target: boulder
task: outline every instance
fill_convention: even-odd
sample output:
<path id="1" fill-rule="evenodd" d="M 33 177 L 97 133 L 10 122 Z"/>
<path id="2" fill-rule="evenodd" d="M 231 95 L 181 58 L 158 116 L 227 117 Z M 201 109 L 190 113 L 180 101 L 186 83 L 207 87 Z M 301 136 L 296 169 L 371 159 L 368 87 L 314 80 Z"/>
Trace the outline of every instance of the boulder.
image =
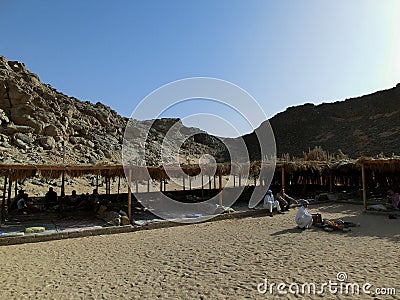
<path id="1" fill-rule="evenodd" d="M 47 126 L 44 129 L 44 133 L 45 135 L 54 137 L 60 135 L 61 135 L 60 131 L 55 125 L 51 124 Z"/>
<path id="2" fill-rule="evenodd" d="M 85 144 L 87 144 L 85 145 L 91 148 L 94 148 L 95 146 L 95 145 L 92 141 L 88 140 L 87 139 Z"/>
<path id="3" fill-rule="evenodd" d="M 24 106 L 27 104 L 32 97 L 31 94 L 30 94 L 25 91 L 19 86 L 12 82 L 8 84 L 8 95 L 11 105 L 11 107 Z"/>
<path id="4" fill-rule="evenodd" d="M 28 126 L 16 125 L 12 124 L 8 124 L 6 130 L 9 135 L 11 135 L 19 132 L 24 133 L 33 133 L 34 131 L 34 129 L 32 127 Z"/>
<path id="5" fill-rule="evenodd" d="M 50 150 L 54 148 L 56 145 L 56 143 L 53 137 L 49 136 L 44 136 L 37 139 L 37 140 L 42 147 L 46 150 Z"/>
<path id="6" fill-rule="evenodd" d="M 74 145 L 77 144 L 77 140 L 76 137 L 72 136 L 69 137 L 69 142 Z"/>
<path id="7" fill-rule="evenodd" d="M 29 144 L 33 142 L 33 138 L 30 136 L 29 136 L 26 134 L 20 132 L 13 134 L 13 139 L 18 139 L 22 141 L 27 144 Z"/>
<path id="8" fill-rule="evenodd" d="M 29 115 L 17 116 L 15 115 L 11 117 L 11 120 L 16 124 L 24 126 L 28 126 L 32 128 L 36 134 L 41 134 L 44 127 L 44 123 L 40 121 L 38 121 L 34 119 L 30 116 Z"/>
<path id="9" fill-rule="evenodd" d="M 7 116 L 3 110 L 1 108 L 0 110 L 0 124 L 1 126 L 2 122 L 8 123 L 9 121 L 8 117 Z"/>
<path id="10" fill-rule="evenodd" d="M 24 142 L 18 139 L 13 139 L 12 143 L 19 148 L 23 149 L 24 150 L 28 150 L 29 148 L 29 146 Z"/>

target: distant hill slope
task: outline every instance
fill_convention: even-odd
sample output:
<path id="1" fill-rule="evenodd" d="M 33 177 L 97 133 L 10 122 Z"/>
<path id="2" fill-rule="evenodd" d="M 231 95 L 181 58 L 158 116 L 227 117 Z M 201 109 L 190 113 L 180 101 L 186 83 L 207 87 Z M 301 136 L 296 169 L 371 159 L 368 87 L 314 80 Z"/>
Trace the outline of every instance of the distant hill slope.
<path id="1" fill-rule="evenodd" d="M 67 164 L 120 164 L 123 135 L 128 120 L 100 102 L 94 104 L 64 95 L 49 85 L 41 83 L 37 75 L 28 71 L 22 63 L 8 60 L 0 55 L 0 163 L 45 164 L 61 164 L 63 160 Z M 362 155 L 373 156 L 382 152 L 386 155 L 400 154 L 400 83 L 395 88 L 348 100 L 319 105 L 307 104 L 289 108 L 269 120 L 275 135 L 278 156 L 288 153 L 292 156 L 302 157 L 304 151 L 319 146 L 332 153 L 340 149 L 352 158 Z M 206 153 L 213 155 L 219 163 L 230 157 L 220 139 L 196 128 L 189 128 L 182 125 L 180 119 L 161 119 L 156 121 L 150 131 L 146 148 L 133 140 L 133 150 L 139 153 L 145 152 L 147 165 L 160 165 L 161 147 L 165 134 L 172 125 L 180 123 L 178 137 L 192 136 L 182 146 L 181 156 L 189 155 L 195 158 Z M 244 136 L 252 160 L 261 158 L 254 133 Z M 139 136 L 143 135 L 148 121 L 137 121 L 134 134 Z M 265 130 L 265 123 L 255 130 L 261 133 Z M 229 144 L 235 144 L 235 139 L 224 139 Z M 168 142 L 163 144 L 168 148 Z"/>
<path id="2" fill-rule="evenodd" d="M 325 103 L 320 105 L 306 104 L 289 108 L 269 120 L 274 132 L 276 140 L 278 157 L 286 153 L 292 156 L 302 157 L 304 152 L 318 145 L 332 153 L 340 149 L 350 157 L 367 156 L 374 156 L 382 153 L 390 157 L 393 153 L 400 155 L 400 83 L 396 87 L 364 96 L 331 103 Z M 255 133 L 243 136 L 253 158 L 259 158 L 259 150 L 254 146 Z M 262 132 L 265 123 L 255 130 Z"/>

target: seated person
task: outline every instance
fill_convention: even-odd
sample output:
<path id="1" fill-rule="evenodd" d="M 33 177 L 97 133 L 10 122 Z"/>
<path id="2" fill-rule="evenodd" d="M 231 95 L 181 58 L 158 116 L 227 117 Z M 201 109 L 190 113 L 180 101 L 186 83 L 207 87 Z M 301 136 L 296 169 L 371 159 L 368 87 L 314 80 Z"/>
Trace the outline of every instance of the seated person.
<path id="1" fill-rule="evenodd" d="M 96 213 L 99 207 L 100 201 L 100 196 L 97 189 L 94 189 L 92 194 L 90 195 L 88 199 L 90 204 L 90 206 Z"/>
<path id="2" fill-rule="evenodd" d="M 10 205 L 10 210 L 17 210 L 18 208 L 18 201 L 23 198 L 24 198 L 24 190 L 20 190 L 19 189 L 18 194 L 12 201 Z"/>
<path id="3" fill-rule="evenodd" d="M 24 193 L 22 198 L 19 199 L 17 203 L 17 208 L 19 213 L 20 212 L 26 213 L 28 212 L 30 213 L 39 211 L 39 208 L 35 206 L 32 205 L 29 201 L 29 197 L 27 193 Z"/>
<path id="4" fill-rule="evenodd" d="M 280 205 L 283 209 L 284 210 L 289 211 L 291 203 L 293 202 L 298 203 L 298 201 L 286 194 L 284 189 L 283 189 L 278 193 L 277 193 L 276 197 L 280 204 Z"/>
<path id="5" fill-rule="evenodd" d="M 71 194 L 72 195 L 68 197 L 66 203 L 68 206 L 77 207 L 80 203 L 81 199 L 80 196 L 77 195 L 76 190 L 73 190 Z"/>
<path id="6" fill-rule="evenodd" d="M 400 210 L 400 197 L 398 193 L 395 193 L 391 188 L 387 193 L 387 201 L 390 206 L 390 208 L 397 210 Z"/>
<path id="7" fill-rule="evenodd" d="M 58 198 L 57 193 L 52 189 L 54 188 L 50 187 L 48 192 L 46 193 L 45 198 L 45 204 L 46 208 L 51 208 L 58 204 Z"/>
<path id="8" fill-rule="evenodd" d="M 26 203 L 25 197 L 20 198 L 17 202 L 17 208 L 18 212 L 24 212 L 27 206 Z"/>
<path id="9" fill-rule="evenodd" d="M 301 206 L 300 206 L 295 218 L 295 221 L 299 228 L 303 229 L 307 229 L 310 228 L 313 222 L 313 220 L 312 215 L 309 214 L 306 208 L 307 208 L 309 203 L 307 200 L 303 200 L 299 203 L 301 203 Z"/>
<path id="10" fill-rule="evenodd" d="M 278 201 L 274 199 L 274 197 L 271 190 L 267 190 L 267 192 L 264 198 L 264 208 L 270 209 L 269 210 L 269 216 L 272 217 L 273 217 L 273 213 L 272 212 L 275 207 L 277 208 L 278 213 L 283 213 L 281 210 L 281 208 Z"/>

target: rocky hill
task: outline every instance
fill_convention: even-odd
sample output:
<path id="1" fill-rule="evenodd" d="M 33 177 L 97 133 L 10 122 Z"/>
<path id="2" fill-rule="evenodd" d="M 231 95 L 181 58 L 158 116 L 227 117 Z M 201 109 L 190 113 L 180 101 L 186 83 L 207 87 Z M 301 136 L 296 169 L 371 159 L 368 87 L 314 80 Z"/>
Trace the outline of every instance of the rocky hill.
<path id="1" fill-rule="evenodd" d="M 8 164 L 66 164 L 70 165 L 121 164 L 121 152 L 123 140 L 123 135 L 127 122 L 127 118 L 123 118 L 114 111 L 101 103 L 92 104 L 88 101 L 84 102 L 61 93 L 49 85 L 41 83 L 37 75 L 28 71 L 23 63 L 8 60 L 0 55 L 0 162 Z M 187 135 L 209 136 L 204 132 L 195 128 L 188 128 L 182 125 L 180 119 L 160 119 L 153 123 L 148 139 L 152 142 L 147 144 L 145 149 L 147 165 L 159 165 L 161 144 L 168 128 L 178 122 L 182 131 Z M 205 152 L 216 155 L 220 152 L 221 142 L 216 138 L 210 136 L 206 139 L 199 139 L 191 138 L 182 146 L 187 153 L 194 156 Z M 145 122 L 138 121 L 135 126 L 136 134 L 144 135 Z M 204 145 L 203 141 L 207 140 L 209 145 Z M 137 149 L 145 146 L 137 144 Z"/>
<path id="2" fill-rule="evenodd" d="M 269 120 L 275 134 L 278 156 L 288 153 L 292 156 L 303 157 L 303 152 L 318 146 L 332 153 L 340 150 L 351 157 L 385 155 L 400 154 L 400 84 L 393 88 L 360 97 L 335 102 L 317 105 L 311 104 L 306 104 L 289 108 Z M 253 159 L 259 158 L 259 151 L 255 142 L 255 133 L 244 136 Z M 255 130 L 262 132 L 265 123 Z"/>
<path id="3" fill-rule="evenodd" d="M 92 104 L 88 101 L 84 102 L 61 93 L 49 85 L 41 83 L 38 76 L 28 71 L 22 63 L 8 60 L 0 55 L 0 162 L 12 164 L 66 164 L 70 165 L 83 164 L 120 164 L 123 135 L 128 120 L 101 103 Z M 304 151 L 319 146 L 332 153 L 340 149 L 350 157 L 367 156 L 400 154 L 400 83 L 395 88 L 352 99 L 319 105 L 307 104 L 289 108 L 269 120 L 275 134 L 278 156 L 288 153 L 292 156 L 302 157 Z M 186 128 L 179 119 L 161 119 L 155 121 L 149 133 L 146 145 L 138 144 L 133 147 L 137 152 L 144 151 L 147 165 L 160 165 L 161 147 L 165 134 L 172 125 L 179 123 L 179 139 L 183 136 L 192 136 L 182 145 L 182 156 L 190 155 L 194 159 L 205 153 L 211 154 L 220 162 L 226 160 L 229 155 L 220 140 L 196 128 Z M 251 159 L 259 159 L 259 151 L 255 134 L 244 135 Z M 137 135 L 142 135 L 149 121 L 136 121 L 134 130 Z M 262 134 L 266 125 L 262 124 L 257 130 Z M 229 144 L 235 143 L 234 139 L 224 139 Z"/>

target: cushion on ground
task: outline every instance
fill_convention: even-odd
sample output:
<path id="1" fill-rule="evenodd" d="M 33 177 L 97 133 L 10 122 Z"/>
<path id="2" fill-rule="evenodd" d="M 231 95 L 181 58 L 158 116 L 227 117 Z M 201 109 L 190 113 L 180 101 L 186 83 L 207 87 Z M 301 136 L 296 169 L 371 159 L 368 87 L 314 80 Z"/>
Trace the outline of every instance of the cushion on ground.
<path id="1" fill-rule="evenodd" d="M 45 231 L 45 227 L 28 227 L 25 229 L 25 233 L 34 233 L 43 232 Z"/>

